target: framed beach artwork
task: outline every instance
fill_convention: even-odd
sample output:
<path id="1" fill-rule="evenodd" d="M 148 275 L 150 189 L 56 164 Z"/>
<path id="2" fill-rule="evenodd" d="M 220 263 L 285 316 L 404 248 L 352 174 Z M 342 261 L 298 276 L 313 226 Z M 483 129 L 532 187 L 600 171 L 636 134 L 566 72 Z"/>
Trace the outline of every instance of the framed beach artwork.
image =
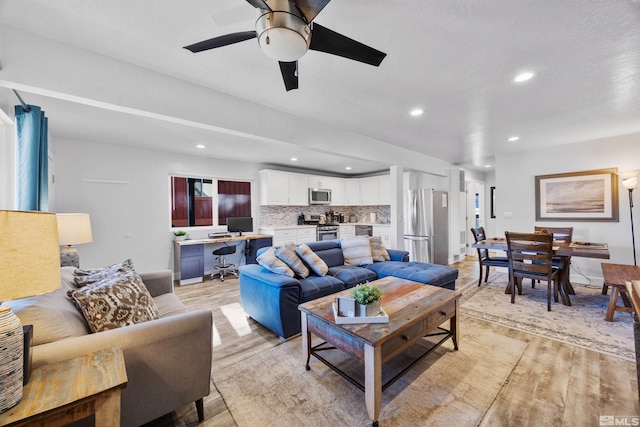
<path id="1" fill-rule="evenodd" d="M 565 221 L 618 221 L 618 201 L 617 168 L 538 176 L 535 177 L 536 209 L 536 220 Z"/>

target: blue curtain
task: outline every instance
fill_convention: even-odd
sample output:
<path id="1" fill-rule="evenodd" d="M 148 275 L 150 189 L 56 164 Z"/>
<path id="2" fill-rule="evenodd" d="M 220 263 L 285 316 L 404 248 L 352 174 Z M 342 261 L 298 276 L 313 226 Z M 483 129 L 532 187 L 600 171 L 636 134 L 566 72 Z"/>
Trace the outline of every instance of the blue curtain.
<path id="1" fill-rule="evenodd" d="M 15 110 L 17 137 L 17 147 L 16 154 L 17 160 L 16 171 L 17 183 L 16 194 L 17 210 L 25 210 L 48 211 L 48 141 L 47 134 L 48 120 L 40 107 L 28 105 L 29 111 L 25 111 L 22 105 L 16 105 Z"/>

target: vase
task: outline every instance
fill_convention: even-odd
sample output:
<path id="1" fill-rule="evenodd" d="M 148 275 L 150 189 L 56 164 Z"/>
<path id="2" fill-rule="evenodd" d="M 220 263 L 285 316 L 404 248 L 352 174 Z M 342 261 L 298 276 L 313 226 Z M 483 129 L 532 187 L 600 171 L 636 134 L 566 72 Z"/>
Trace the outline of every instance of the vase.
<path id="1" fill-rule="evenodd" d="M 181 235 L 183 236 L 175 236 L 175 240 L 180 241 L 182 241 L 186 239 L 186 235 Z"/>
<path id="2" fill-rule="evenodd" d="M 0 365 L 0 413 L 4 412 L 18 404 L 22 400 L 23 374 L 23 330 L 21 322 L 8 306 L 0 306 L 0 354 L 2 362 Z"/>
<path id="3" fill-rule="evenodd" d="M 360 317 L 367 317 L 379 315 L 381 311 L 380 300 L 376 301 L 365 305 L 363 304 L 359 304 L 358 315 Z"/>

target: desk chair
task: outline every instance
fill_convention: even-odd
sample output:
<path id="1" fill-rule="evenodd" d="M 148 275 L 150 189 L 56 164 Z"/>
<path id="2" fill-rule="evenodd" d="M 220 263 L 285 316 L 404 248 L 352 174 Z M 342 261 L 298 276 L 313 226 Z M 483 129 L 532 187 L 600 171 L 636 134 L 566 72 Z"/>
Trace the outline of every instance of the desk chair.
<path id="1" fill-rule="evenodd" d="M 213 251 L 213 255 L 217 256 L 218 264 L 214 265 L 211 275 L 212 280 L 215 276 L 219 276 L 220 281 L 224 281 L 224 276 L 227 274 L 231 274 L 238 278 L 238 272 L 236 264 L 227 264 L 226 256 L 236 253 L 236 246 L 231 246 L 225 245 L 220 248 Z"/>
<path id="2" fill-rule="evenodd" d="M 483 268 L 484 266 L 486 270 L 484 279 L 485 283 L 488 281 L 489 271 L 491 266 L 496 267 L 502 267 L 509 268 L 509 262 L 507 257 L 490 257 L 488 249 L 483 249 L 477 248 L 480 273 L 479 271 L 479 277 L 478 286 L 482 284 Z M 485 231 L 483 227 L 479 227 L 470 229 L 473 235 L 476 243 L 486 239 Z"/>
<path id="3" fill-rule="evenodd" d="M 516 287 L 520 296 L 522 292 L 522 278 L 528 278 L 534 280 L 547 281 L 547 310 L 551 312 L 551 287 L 552 281 L 554 286 L 554 301 L 558 303 L 558 295 L 560 271 L 553 266 L 553 235 L 545 233 L 523 233 L 505 232 L 508 248 L 507 253 L 510 265 L 509 280 L 509 286 L 511 294 L 511 303 L 515 302 Z"/>

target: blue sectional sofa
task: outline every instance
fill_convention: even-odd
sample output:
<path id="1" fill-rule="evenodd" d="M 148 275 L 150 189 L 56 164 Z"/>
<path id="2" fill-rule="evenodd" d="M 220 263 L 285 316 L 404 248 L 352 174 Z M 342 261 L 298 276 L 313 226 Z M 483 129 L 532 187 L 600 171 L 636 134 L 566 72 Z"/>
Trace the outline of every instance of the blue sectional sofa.
<path id="1" fill-rule="evenodd" d="M 306 244 L 328 265 L 329 271 L 326 276 L 311 275 L 305 279 L 293 278 L 286 275 L 274 273 L 257 264 L 241 266 L 239 280 L 241 303 L 246 314 L 275 333 L 283 339 L 287 339 L 301 332 L 301 320 L 298 305 L 305 302 L 353 287 L 358 284 L 390 276 L 406 279 L 454 290 L 459 270 L 449 266 L 414 262 L 408 262 L 409 256 L 408 252 L 388 249 L 391 260 L 376 262 L 362 266 L 345 265 L 340 240 L 328 240 Z M 269 249 L 263 248 L 258 251 L 258 256 Z"/>

